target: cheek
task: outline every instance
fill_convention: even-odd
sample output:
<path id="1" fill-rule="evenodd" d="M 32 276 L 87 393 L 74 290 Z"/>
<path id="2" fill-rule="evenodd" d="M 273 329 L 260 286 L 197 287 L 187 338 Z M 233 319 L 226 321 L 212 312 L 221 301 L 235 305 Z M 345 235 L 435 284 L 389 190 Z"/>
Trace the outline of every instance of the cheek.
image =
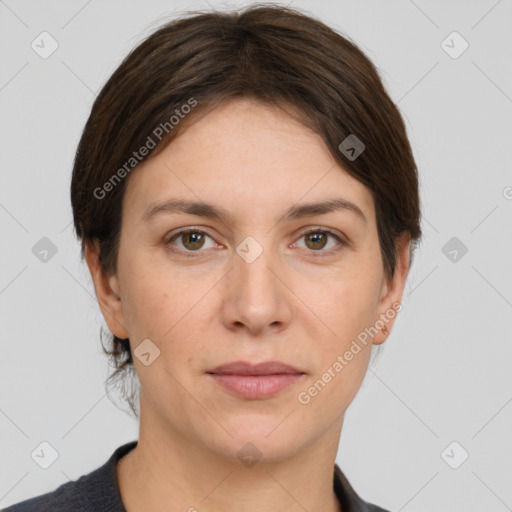
<path id="1" fill-rule="evenodd" d="M 182 272 L 178 269 L 160 263 L 154 258 L 150 260 L 133 258 L 123 266 L 126 301 L 122 306 L 131 342 L 135 346 L 144 339 L 149 338 L 157 345 L 166 360 L 166 353 L 172 349 L 172 361 L 184 361 L 190 359 L 200 335 L 204 323 L 211 319 L 210 295 L 208 293 L 215 283 L 211 276 L 203 278 L 196 276 L 192 277 L 189 270 Z"/>
<path id="2" fill-rule="evenodd" d="M 123 311 L 131 341 L 141 340 L 147 338 L 158 340 L 170 329 L 177 320 L 176 315 L 181 311 L 179 298 L 182 294 L 176 288 L 176 283 L 172 282 L 170 272 L 139 254 L 132 252 L 130 257 L 126 257 L 126 253 L 120 253 L 119 264 L 119 272 L 123 287 Z"/>
<path id="3" fill-rule="evenodd" d="M 336 334 L 337 338 L 342 345 L 357 335 L 376 320 L 381 284 L 381 275 L 372 268 L 367 266 L 360 268 L 356 268 L 327 282 L 322 294 L 317 294 L 317 299 L 325 314 L 326 322 Z"/>
<path id="4" fill-rule="evenodd" d="M 300 389 L 302 395 L 298 396 L 298 401 L 307 408 L 303 411 L 310 417 L 317 415 L 326 415 L 333 421 L 346 410 L 358 392 L 367 370 L 372 346 L 371 337 L 362 338 L 366 328 L 372 324 L 375 318 L 376 295 L 374 286 L 359 286 L 353 281 L 339 283 L 335 286 L 331 286 L 323 295 L 319 296 L 317 305 L 324 308 L 325 322 L 334 333 L 323 335 L 317 344 L 316 353 L 309 356 L 315 361 L 314 371 L 306 386 Z"/>
<path id="5" fill-rule="evenodd" d="M 353 265 L 349 270 L 333 275 L 331 279 L 324 279 L 321 287 L 317 287 L 315 292 L 309 287 L 309 305 L 329 328 L 317 341 L 317 348 L 321 343 L 321 347 L 316 353 L 318 357 L 313 380 L 315 387 L 311 392 L 324 396 L 316 402 L 320 404 L 324 400 L 333 401 L 337 406 L 348 405 L 357 392 L 366 372 L 371 352 L 372 342 L 366 330 L 375 323 L 377 316 L 377 308 L 381 283 L 381 276 L 378 265 L 371 265 L 360 258 L 360 265 Z"/>

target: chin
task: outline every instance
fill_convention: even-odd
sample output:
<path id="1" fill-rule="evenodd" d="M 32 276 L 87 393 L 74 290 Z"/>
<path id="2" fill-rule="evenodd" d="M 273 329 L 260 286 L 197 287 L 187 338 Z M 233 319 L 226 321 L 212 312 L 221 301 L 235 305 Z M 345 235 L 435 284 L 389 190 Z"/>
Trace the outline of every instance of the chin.
<path id="1" fill-rule="evenodd" d="M 308 440 L 305 436 L 309 429 L 304 425 L 300 428 L 294 422 L 291 416 L 285 420 L 286 414 L 266 415 L 253 415 L 247 414 L 242 417 L 235 418 L 224 424 L 233 437 L 223 434 L 221 442 L 224 446 L 219 448 L 231 458 L 242 459 L 246 456 L 257 458 L 270 462 L 282 460 L 293 456 Z"/>

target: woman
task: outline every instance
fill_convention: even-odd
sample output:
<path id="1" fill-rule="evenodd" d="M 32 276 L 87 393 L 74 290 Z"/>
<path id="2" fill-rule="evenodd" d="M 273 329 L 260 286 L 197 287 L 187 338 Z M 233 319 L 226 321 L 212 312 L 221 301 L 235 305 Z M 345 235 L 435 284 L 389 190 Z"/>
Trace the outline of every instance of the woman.
<path id="1" fill-rule="evenodd" d="M 372 347 L 386 341 L 396 318 L 415 243 L 421 235 L 417 172 L 402 118 L 383 87 L 375 67 L 353 43 L 314 18 L 289 7 L 254 6 L 237 13 L 192 13 L 162 26 L 127 56 L 96 98 L 75 158 L 71 188 L 74 222 L 102 312 L 112 336 L 112 354 L 119 374 L 134 368 L 140 383 L 140 397 L 128 396 L 129 405 L 140 418 L 139 440 L 119 447 L 102 467 L 52 492 L 12 506 L 6 511 L 45 510 L 104 511 L 234 510 L 383 511 L 361 499 L 335 462 L 344 415 L 364 379 Z"/>

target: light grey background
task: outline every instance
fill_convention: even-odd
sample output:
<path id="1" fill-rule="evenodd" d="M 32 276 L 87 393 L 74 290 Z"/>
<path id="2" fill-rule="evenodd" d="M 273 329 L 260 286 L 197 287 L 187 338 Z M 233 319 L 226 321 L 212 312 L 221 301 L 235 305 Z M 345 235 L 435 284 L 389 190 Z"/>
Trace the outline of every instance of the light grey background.
<path id="1" fill-rule="evenodd" d="M 510 0 L 452 1 L 295 1 L 291 5 L 310 11 L 335 28 L 350 36 L 377 65 L 387 88 L 403 113 L 421 177 L 424 238 L 413 263 L 398 321 L 346 416 L 337 461 L 361 497 L 394 511 L 504 511 L 512 508 L 512 387 L 511 382 L 512 256 L 512 6 Z M 1 266 L 0 271 L 1 342 L 0 457 L 0 508 L 53 489 L 96 468 L 121 444 L 137 438 L 138 424 L 108 401 L 103 384 L 109 369 L 100 349 L 99 328 L 105 324 L 97 305 L 87 267 L 79 261 L 79 246 L 72 231 L 69 186 L 74 152 L 95 96 L 128 51 L 166 19 L 183 10 L 227 5 L 212 1 L 26 1 L 0 0 L 0 173 Z M 54 464 L 44 471 L 29 454 L 45 440 L 60 454 Z M 43 60 L 30 46 L 43 30 L 49 32 L 60 46 L 51 56 Z M 441 44 L 455 30 L 470 44 L 458 58 L 452 58 Z M 44 264 L 32 253 L 32 247 L 44 236 L 57 246 L 57 253 Z M 453 263 L 453 247 L 442 248 L 454 236 L 469 249 Z M 454 54 L 464 42 L 451 36 L 446 43 Z M 447 465 L 458 461 L 464 449 L 470 456 L 457 470 Z M 441 454 L 452 441 L 460 443 L 443 458 Z"/>

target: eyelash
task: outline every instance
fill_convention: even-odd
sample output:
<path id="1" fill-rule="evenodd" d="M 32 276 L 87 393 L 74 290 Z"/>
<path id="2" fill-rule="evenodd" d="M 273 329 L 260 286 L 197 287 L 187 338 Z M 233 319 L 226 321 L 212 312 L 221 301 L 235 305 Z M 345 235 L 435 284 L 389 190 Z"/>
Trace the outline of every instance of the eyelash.
<path id="1" fill-rule="evenodd" d="M 326 251 L 318 250 L 320 251 L 309 250 L 314 257 L 319 257 L 331 255 L 340 250 L 347 244 L 344 239 L 336 233 L 325 228 L 314 228 L 300 234 L 298 240 L 312 233 L 320 233 L 332 236 L 339 244 L 336 248 Z M 188 228 L 175 233 L 166 240 L 165 243 L 166 247 L 172 252 L 189 257 L 195 257 L 195 253 L 204 252 L 200 249 L 193 251 L 187 251 L 173 247 L 172 247 L 171 242 L 183 235 L 190 233 L 198 233 L 203 234 L 213 239 L 210 235 L 201 229 Z"/>

